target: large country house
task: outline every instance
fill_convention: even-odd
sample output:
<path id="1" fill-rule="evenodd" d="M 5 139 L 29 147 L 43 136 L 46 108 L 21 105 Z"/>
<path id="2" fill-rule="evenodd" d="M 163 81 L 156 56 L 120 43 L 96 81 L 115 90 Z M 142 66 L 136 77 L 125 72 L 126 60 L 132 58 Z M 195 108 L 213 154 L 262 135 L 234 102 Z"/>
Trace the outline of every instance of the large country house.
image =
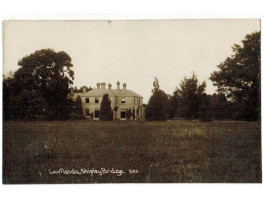
<path id="1" fill-rule="evenodd" d="M 93 89 L 87 92 L 84 86 L 82 92 L 74 93 L 71 90 L 73 100 L 76 100 L 79 95 L 82 101 L 83 115 L 87 118 L 95 119 L 99 119 L 99 112 L 102 99 L 104 94 L 108 94 L 111 101 L 111 106 L 113 113 L 114 119 L 116 113 L 116 119 L 126 120 L 126 111 L 130 109 L 133 114 L 130 119 L 139 120 L 139 119 L 144 120 L 145 118 L 145 110 L 143 104 L 143 97 L 136 93 L 130 90 L 126 89 L 126 84 L 124 82 L 122 90 L 120 87 L 120 83 L 118 80 L 117 85 L 117 89 L 112 89 L 112 85 L 109 83 L 106 89 L 106 83 L 97 83 L 97 89 Z M 118 108 L 115 114 L 114 110 L 115 106 Z"/>

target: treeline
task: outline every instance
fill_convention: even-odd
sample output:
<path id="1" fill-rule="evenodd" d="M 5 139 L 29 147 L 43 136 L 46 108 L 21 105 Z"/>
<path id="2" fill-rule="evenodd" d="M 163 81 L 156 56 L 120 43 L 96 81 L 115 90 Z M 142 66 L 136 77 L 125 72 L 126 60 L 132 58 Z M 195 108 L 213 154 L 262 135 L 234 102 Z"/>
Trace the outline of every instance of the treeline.
<path id="1" fill-rule="evenodd" d="M 214 85 L 218 87 L 218 94 L 209 95 L 205 93 L 206 84 L 205 82 L 199 83 L 195 74 L 190 77 L 185 77 L 182 81 L 179 87 L 177 87 L 172 96 L 167 94 L 162 90 L 160 89 L 158 79 L 155 78 L 153 85 L 152 95 L 146 107 L 146 120 L 151 120 L 156 121 L 176 118 L 193 119 L 198 119 L 202 121 L 210 121 L 214 119 L 220 120 L 227 119 L 252 121 L 253 120 L 261 120 L 260 112 L 261 108 L 260 85 L 260 67 L 261 62 L 260 53 L 260 32 L 256 32 L 246 36 L 246 37 L 242 42 L 242 46 L 236 44 L 232 47 L 234 54 L 218 65 L 219 71 L 212 72 L 210 78 Z"/>
<path id="2" fill-rule="evenodd" d="M 223 120 L 227 119 L 236 120 L 256 120 L 260 119 L 260 114 L 257 110 L 251 111 L 252 110 L 247 110 L 247 106 L 243 103 L 234 102 L 228 99 L 225 94 L 221 93 L 211 95 L 205 93 L 206 83 L 198 84 L 198 79 L 194 73 L 191 78 L 186 78 L 181 82 L 180 87 L 176 89 L 172 95 L 167 94 L 159 88 L 154 88 L 153 93 L 149 100 L 149 103 L 145 107 L 145 113 L 146 120 L 153 121 L 164 121 L 174 119 L 185 119 L 190 120 L 199 119 L 200 121 Z M 159 85 L 158 80 L 159 79 L 155 78 L 154 85 Z"/>
<path id="3" fill-rule="evenodd" d="M 86 88 L 86 92 L 93 90 L 92 89 L 92 87 L 85 86 L 83 86 L 79 88 L 76 86 L 73 88 L 72 88 L 74 93 L 82 93 L 83 92 L 83 88 L 85 87 Z"/>
<path id="4" fill-rule="evenodd" d="M 260 32 L 255 32 L 246 36 L 241 45 L 234 44 L 233 49 L 233 55 L 217 66 L 219 70 L 211 73 L 210 79 L 218 89 L 217 94 L 209 95 L 205 93 L 206 83 L 204 82 L 200 83 L 194 73 L 191 77 L 185 77 L 181 82 L 172 95 L 168 95 L 161 89 L 157 78 L 154 80 L 153 85 L 152 95 L 146 107 L 145 119 L 157 121 L 177 118 L 194 119 L 198 119 L 202 121 L 209 121 L 215 119 L 221 120 L 225 119 L 244 120 L 260 120 L 261 103 L 260 88 L 261 49 Z M 57 52 L 51 49 L 45 49 L 35 52 L 25 57 L 18 61 L 19 68 L 15 73 L 3 77 L 3 120 L 32 119 L 42 117 L 49 120 L 58 119 L 68 119 L 73 114 L 80 116 L 81 110 L 81 99 L 73 102 L 70 93 L 70 89 L 73 83 L 74 75 L 73 67 L 70 56 L 65 51 Z M 74 88 L 73 92 L 82 92 L 82 88 Z M 87 87 L 87 91 L 93 88 Z M 111 112 L 109 117 L 112 118 Z"/>

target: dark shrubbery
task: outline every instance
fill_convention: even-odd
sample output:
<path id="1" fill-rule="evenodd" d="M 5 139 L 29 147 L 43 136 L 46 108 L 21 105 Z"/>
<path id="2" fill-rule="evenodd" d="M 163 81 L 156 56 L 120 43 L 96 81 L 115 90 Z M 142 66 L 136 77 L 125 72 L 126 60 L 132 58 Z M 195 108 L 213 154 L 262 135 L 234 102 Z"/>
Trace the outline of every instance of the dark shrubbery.
<path id="1" fill-rule="evenodd" d="M 131 109 L 127 109 L 125 113 L 125 116 L 127 120 L 130 120 L 133 115 L 133 111 L 132 113 Z"/>
<path id="2" fill-rule="evenodd" d="M 206 94 L 204 94 L 202 98 L 202 103 L 199 108 L 199 120 L 203 122 L 208 122 L 212 120 L 211 111 L 210 103 L 208 98 Z"/>
<path id="3" fill-rule="evenodd" d="M 103 97 L 101 104 L 99 115 L 99 119 L 103 121 L 109 121 L 113 120 L 113 112 L 111 108 L 111 102 L 109 98 L 109 95 L 108 94 L 104 94 Z"/>
<path id="4" fill-rule="evenodd" d="M 169 105 L 168 98 L 167 94 L 159 88 L 159 83 L 157 78 L 155 77 L 153 84 L 154 89 L 153 87 L 152 93 L 153 93 L 149 100 L 149 102 L 145 109 L 145 116 L 146 120 L 153 121 L 166 121 L 168 118 L 168 109 L 167 109 Z"/>

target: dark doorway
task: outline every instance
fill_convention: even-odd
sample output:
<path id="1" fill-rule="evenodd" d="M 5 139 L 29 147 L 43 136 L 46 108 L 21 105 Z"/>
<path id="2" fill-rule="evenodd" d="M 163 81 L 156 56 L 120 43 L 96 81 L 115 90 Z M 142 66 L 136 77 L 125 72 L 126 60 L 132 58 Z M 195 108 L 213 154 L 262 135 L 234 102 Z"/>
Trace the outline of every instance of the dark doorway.
<path id="1" fill-rule="evenodd" d="M 122 111 L 121 113 L 121 117 L 122 119 L 125 118 L 125 111 Z"/>
<path id="2" fill-rule="evenodd" d="M 95 110 L 95 118 L 99 118 L 99 110 Z"/>

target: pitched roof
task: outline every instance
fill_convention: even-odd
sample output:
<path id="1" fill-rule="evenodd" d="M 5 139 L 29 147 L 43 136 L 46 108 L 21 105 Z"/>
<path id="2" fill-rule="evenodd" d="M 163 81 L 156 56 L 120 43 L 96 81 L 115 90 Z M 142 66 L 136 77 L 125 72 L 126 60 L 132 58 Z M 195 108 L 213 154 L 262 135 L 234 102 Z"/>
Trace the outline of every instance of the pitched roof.
<path id="1" fill-rule="evenodd" d="M 93 89 L 93 90 L 86 92 L 88 93 L 83 93 L 84 96 L 91 97 L 99 97 L 104 95 L 105 94 L 109 94 L 109 97 L 111 97 L 115 96 L 115 92 L 114 94 L 113 91 L 109 89 Z"/>
<path id="2" fill-rule="evenodd" d="M 114 96 L 121 97 L 138 97 L 142 98 L 142 96 L 130 90 L 126 89 L 92 89 L 92 90 L 85 93 L 74 93 L 74 94 L 73 98 L 77 98 L 77 96 L 86 97 L 101 97 L 105 94 L 109 94 L 109 97 L 116 97 Z"/>
<path id="3" fill-rule="evenodd" d="M 131 97 L 138 97 L 142 98 L 142 96 L 138 94 L 131 90 L 125 89 L 113 89 L 113 91 L 116 95 L 116 96 Z"/>

